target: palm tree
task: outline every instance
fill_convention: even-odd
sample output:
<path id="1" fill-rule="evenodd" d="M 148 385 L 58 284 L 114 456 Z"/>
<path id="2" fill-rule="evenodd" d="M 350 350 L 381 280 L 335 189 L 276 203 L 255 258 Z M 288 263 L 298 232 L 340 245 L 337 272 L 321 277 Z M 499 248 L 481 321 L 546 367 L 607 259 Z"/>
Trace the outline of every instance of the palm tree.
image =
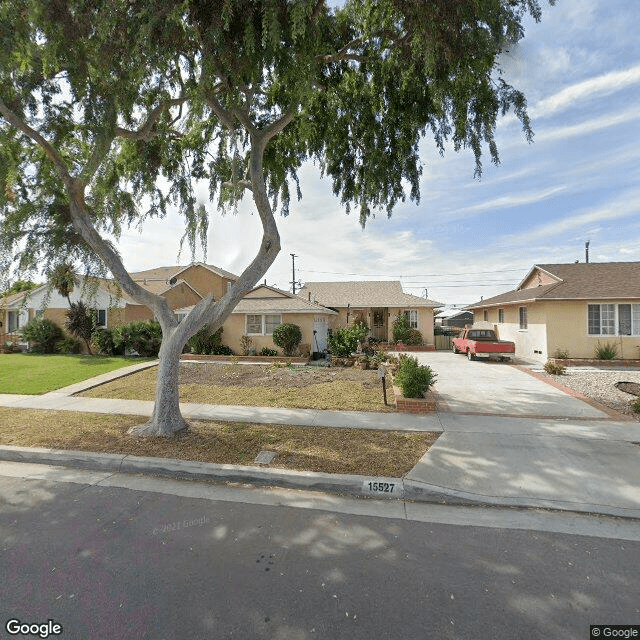
<path id="1" fill-rule="evenodd" d="M 71 308 L 70 292 L 71 293 L 75 286 L 75 275 L 72 264 L 68 262 L 61 262 L 49 272 L 48 279 L 51 284 L 59 294 L 67 298 L 67 299 Z"/>

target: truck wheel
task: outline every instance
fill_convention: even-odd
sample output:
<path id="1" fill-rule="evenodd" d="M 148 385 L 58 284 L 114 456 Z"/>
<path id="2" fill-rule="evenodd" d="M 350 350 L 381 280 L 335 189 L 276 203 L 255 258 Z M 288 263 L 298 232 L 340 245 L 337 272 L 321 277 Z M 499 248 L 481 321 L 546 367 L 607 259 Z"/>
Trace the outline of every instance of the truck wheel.
<path id="1" fill-rule="evenodd" d="M 458 354 L 460 353 L 458 349 L 456 348 L 455 344 L 452 344 L 452 350 L 454 354 Z"/>
<path id="2" fill-rule="evenodd" d="M 475 360 L 475 355 L 469 350 L 467 350 L 467 357 L 469 361 L 471 361 Z"/>

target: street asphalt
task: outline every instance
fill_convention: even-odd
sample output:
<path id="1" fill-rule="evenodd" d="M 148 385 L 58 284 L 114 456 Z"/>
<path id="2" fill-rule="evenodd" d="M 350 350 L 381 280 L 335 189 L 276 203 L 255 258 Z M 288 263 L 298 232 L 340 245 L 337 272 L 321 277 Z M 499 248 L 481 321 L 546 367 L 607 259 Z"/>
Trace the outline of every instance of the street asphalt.
<path id="1" fill-rule="evenodd" d="M 227 482 L 233 481 L 340 492 L 369 497 L 385 497 L 437 503 L 534 507 L 635 518 L 640 518 L 640 425 L 637 421 L 615 420 L 605 411 L 507 364 L 467 360 L 444 351 L 416 354 L 437 372 L 438 411 L 426 416 L 335 411 L 291 410 L 276 408 L 183 404 L 182 409 L 185 418 L 369 429 L 412 430 L 442 432 L 441 436 L 413 469 L 402 479 L 299 472 L 253 466 L 218 465 L 151 458 L 0 446 L 0 459 L 65 465 L 83 468 Z M 71 395 L 97 384 L 92 380 L 40 396 L 0 395 L 0 406 L 121 414 L 151 415 L 152 402 L 86 398 Z M 101 376 L 100 383 L 130 373 L 125 369 Z M 393 485 L 393 492 L 378 493 L 379 484 Z"/>

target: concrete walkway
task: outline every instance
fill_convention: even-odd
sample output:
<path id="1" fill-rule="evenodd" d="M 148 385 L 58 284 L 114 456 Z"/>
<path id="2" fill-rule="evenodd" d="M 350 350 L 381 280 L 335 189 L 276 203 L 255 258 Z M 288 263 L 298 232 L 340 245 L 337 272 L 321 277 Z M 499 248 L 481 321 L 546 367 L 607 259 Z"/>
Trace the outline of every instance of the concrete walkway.
<path id="1" fill-rule="evenodd" d="M 139 472 L 197 479 L 239 480 L 257 483 L 348 492 L 359 496 L 400 497 L 421 501 L 539 507 L 640 518 L 640 422 L 612 421 L 606 413 L 509 365 L 467 361 L 464 357 L 447 353 L 418 354 L 438 372 L 437 391 L 445 399 L 438 412 L 427 416 L 405 414 L 307 410 L 186 403 L 180 406 L 186 418 L 294 425 L 443 432 L 439 439 L 404 478 L 378 478 L 299 472 L 265 468 L 193 463 L 160 459 L 0 447 L 0 459 L 55 463 L 116 471 Z M 154 404 L 150 402 L 75 397 L 70 394 L 96 385 L 95 379 L 40 396 L 0 395 L 0 406 L 150 416 Z M 382 480 L 394 485 L 389 495 L 378 494 L 371 488 Z M 130 372 L 122 370 L 105 375 L 113 378 Z"/>

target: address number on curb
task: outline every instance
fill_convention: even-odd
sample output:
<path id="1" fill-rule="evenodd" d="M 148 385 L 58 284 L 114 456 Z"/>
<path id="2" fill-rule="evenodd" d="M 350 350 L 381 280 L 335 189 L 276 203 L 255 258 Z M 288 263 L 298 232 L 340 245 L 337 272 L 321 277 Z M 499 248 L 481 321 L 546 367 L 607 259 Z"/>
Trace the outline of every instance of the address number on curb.
<path id="1" fill-rule="evenodd" d="M 365 481 L 364 480 L 363 487 L 364 492 L 368 494 L 381 495 L 394 495 L 400 493 L 400 487 L 399 483 L 375 479 L 377 480 Z"/>

